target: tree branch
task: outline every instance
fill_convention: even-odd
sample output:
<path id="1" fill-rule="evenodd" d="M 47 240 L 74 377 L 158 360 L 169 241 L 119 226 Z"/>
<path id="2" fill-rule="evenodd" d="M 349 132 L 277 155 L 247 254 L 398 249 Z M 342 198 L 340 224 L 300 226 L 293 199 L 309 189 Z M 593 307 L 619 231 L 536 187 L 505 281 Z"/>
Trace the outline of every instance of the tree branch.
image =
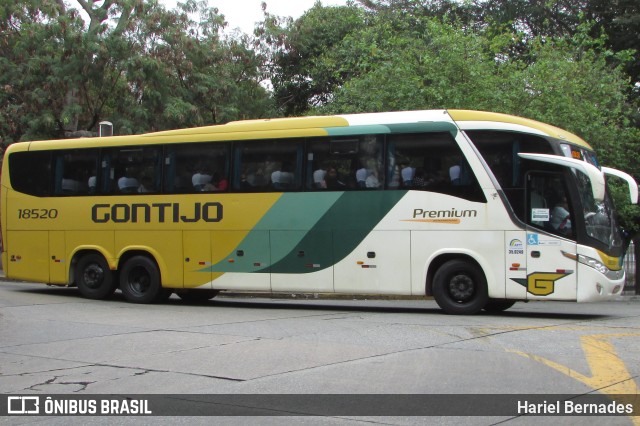
<path id="1" fill-rule="evenodd" d="M 90 17 L 92 14 L 92 10 L 90 5 L 87 1 L 83 0 L 76 0 Z M 59 0 L 57 1 L 61 2 L 64 0 Z"/>
<path id="2" fill-rule="evenodd" d="M 65 5 L 63 0 L 56 0 L 59 10 L 59 14 L 61 15 L 65 15 L 66 13 L 66 5 Z"/>

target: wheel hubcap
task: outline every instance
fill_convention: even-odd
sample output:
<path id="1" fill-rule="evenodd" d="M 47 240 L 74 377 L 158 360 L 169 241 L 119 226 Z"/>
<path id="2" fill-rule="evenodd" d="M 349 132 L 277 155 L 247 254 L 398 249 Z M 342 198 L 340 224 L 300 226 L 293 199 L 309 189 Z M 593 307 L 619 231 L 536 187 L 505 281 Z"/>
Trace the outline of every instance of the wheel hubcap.
<path id="1" fill-rule="evenodd" d="M 449 285 L 449 291 L 453 299 L 459 302 L 466 302 L 473 298 L 475 288 L 473 280 L 469 276 L 465 275 L 456 275 L 450 280 Z"/>
<path id="2" fill-rule="evenodd" d="M 104 272 L 102 268 L 96 264 L 92 264 L 85 268 L 83 276 L 84 281 L 88 288 L 98 288 L 104 280 Z"/>
<path id="3" fill-rule="evenodd" d="M 136 293 L 141 294 L 145 293 L 149 288 L 151 284 L 151 279 L 145 268 L 138 267 L 132 270 L 129 275 L 129 285 L 132 290 Z"/>

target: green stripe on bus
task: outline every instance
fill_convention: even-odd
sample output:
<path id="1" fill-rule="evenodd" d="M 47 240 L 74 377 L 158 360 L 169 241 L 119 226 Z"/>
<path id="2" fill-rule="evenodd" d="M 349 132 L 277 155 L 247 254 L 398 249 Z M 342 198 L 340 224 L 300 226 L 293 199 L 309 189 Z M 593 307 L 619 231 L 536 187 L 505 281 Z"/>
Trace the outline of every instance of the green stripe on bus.
<path id="1" fill-rule="evenodd" d="M 339 127 L 329 128 L 325 128 L 329 135 L 330 136 L 350 136 L 355 135 L 359 136 L 369 134 L 386 134 L 390 133 L 390 129 L 385 125 L 361 125 L 357 126 Z"/>
<path id="2" fill-rule="evenodd" d="M 418 123 L 412 123 L 390 124 L 386 125 L 392 133 L 412 133 L 435 132 L 451 132 L 454 137 L 457 133 L 457 127 L 453 123 L 447 122 L 420 122 Z"/>
<path id="3" fill-rule="evenodd" d="M 404 195 L 407 191 L 355 191 L 300 194 L 284 194 L 257 225 L 227 257 L 233 257 L 237 260 L 231 265 L 225 260 L 201 271 L 203 272 L 250 272 L 273 273 L 307 273 L 331 267 L 352 252 Z M 238 249 L 248 254 L 268 252 L 271 265 L 263 264 L 256 265 L 250 258 L 245 260 L 235 255 Z"/>
<path id="4" fill-rule="evenodd" d="M 289 241 L 290 247 L 287 255 L 278 261 L 274 261 L 271 267 L 271 273 L 304 273 L 313 272 L 330 267 L 343 259 L 352 252 L 406 193 L 406 191 L 356 191 L 345 192 L 317 223 L 299 242 Z M 277 247 L 278 251 L 282 251 L 282 247 Z M 272 233 L 272 243 L 274 238 Z M 278 239 L 278 243 L 283 242 Z"/>
<path id="5" fill-rule="evenodd" d="M 237 247 L 232 250 L 226 258 L 236 258 L 235 263 L 229 264 L 225 259 L 208 268 L 201 270 L 203 272 L 268 272 L 268 265 L 257 265 L 251 261 L 246 261 L 241 257 L 254 258 L 254 253 L 263 253 L 268 250 L 270 255 L 266 257 L 269 263 L 279 260 L 290 252 L 290 248 L 296 245 L 308 230 L 312 229 L 341 196 L 341 192 L 314 192 L 308 193 L 283 194 L 279 199 L 240 243 Z M 281 231 L 304 231 L 300 233 L 289 233 L 290 237 L 284 239 L 282 246 L 274 250 L 270 241 L 272 233 Z M 248 255 L 240 257 L 235 255 L 239 249 Z"/>
<path id="6" fill-rule="evenodd" d="M 405 133 L 440 132 L 450 132 L 455 136 L 457 133 L 457 128 L 452 122 L 420 122 L 416 123 L 407 123 L 376 125 L 360 125 L 345 127 L 325 128 L 330 136 L 344 136 L 374 134 Z"/>

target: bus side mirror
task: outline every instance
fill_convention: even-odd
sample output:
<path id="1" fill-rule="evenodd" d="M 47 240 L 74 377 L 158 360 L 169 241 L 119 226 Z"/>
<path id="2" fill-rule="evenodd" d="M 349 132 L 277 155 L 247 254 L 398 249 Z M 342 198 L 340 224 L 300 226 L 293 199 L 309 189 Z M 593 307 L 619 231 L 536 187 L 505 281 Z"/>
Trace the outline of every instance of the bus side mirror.
<path id="1" fill-rule="evenodd" d="M 584 161 L 555 155 L 543 154 L 520 153 L 517 155 L 524 159 L 559 165 L 579 170 L 585 174 L 586 174 L 590 182 L 594 200 L 600 202 L 604 200 L 605 194 L 605 181 L 603 172 L 595 166 Z"/>
<path id="2" fill-rule="evenodd" d="M 622 171 L 606 167 L 602 167 L 602 172 L 606 175 L 614 176 L 622 179 L 626 181 L 628 185 L 629 189 L 630 196 L 630 200 L 632 204 L 638 204 L 638 186 L 636 182 L 632 176 Z"/>

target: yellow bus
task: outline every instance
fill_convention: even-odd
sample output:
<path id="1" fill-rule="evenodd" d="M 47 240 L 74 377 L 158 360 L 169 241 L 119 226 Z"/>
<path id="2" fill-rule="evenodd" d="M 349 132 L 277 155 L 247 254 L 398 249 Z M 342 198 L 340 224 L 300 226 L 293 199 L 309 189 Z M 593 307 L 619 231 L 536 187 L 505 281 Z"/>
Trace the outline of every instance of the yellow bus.
<path id="1" fill-rule="evenodd" d="M 7 149 L 2 167 L 1 210 L 4 272 L 8 278 L 77 287 L 84 297 L 103 300 L 119 289 L 127 300 L 138 304 L 159 301 L 175 293 L 184 299 L 210 299 L 220 291 L 250 291 L 409 295 L 432 296 L 446 313 L 464 314 L 507 309 L 517 301 L 539 300 L 598 301 L 620 294 L 624 285 L 623 246 L 604 175 L 614 175 L 627 181 L 632 202 L 638 202 L 637 182 L 623 172 L 599 166 L 593 149 L 575 134 L 529 119 L 488 112 L 453 110 L 431 110 L 246 121 L 131 136 L 15 143 Z"/>

